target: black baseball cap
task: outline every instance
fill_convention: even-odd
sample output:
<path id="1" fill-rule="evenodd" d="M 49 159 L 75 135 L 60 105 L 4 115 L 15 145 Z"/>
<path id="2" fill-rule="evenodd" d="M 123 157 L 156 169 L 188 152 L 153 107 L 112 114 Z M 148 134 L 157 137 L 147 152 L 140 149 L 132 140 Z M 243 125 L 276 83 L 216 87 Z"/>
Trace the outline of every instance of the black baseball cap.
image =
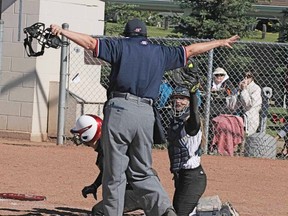
<path id="1" fill-rule="evenodd" d="M 147 30 L 146 26 L 144 22 L 136 18 L 133 19 L 127 22 L 127 25 L 126 23 L 124 31 L 123 33 L 125 37 L 142 36 L 147 37 Z"/>

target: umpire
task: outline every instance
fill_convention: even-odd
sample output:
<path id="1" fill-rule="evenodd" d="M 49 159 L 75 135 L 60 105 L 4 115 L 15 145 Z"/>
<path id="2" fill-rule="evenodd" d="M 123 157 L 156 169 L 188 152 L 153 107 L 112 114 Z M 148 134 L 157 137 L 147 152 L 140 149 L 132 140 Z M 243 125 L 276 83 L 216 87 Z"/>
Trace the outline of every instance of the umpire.
<path id="1" fill-rule="evenodd" d="M 88 35 L 63 29 L 59 26 L 54 24 L 50 26 L 53 34 L 64 36 L 81 46 L 94 52 L 95 57 L 99 58 L 111 64 L 110 83 L 107 92 L 108 99 L 105 105 L 101 139 L 103 146 L 104 153 L 103 192 L 104 214 L 107 216 L 120 216 L 123 212 L 125 188 L 127 180 L 140 197 L 140 202 L 146 215 L 151 216 L 169 216 L 176 215 L 168 195 L 165 191 L 157 177 L 152 170 L 152 160 L 153 130 L 155 120 L 153 108 L 153 101 L 157 98 L 161 82 L 163 75 L 166 70 L 172 70 L 186 65 L 187 58 L 197 55 L 218 47 L 229 47 L 240 38 L 236 35 L 228 39 L 216 40 L 184 46 L 170 47 L 161 45 L 151 44 L 147 39 L 147 30 L 145 25 L 140 19 L 134 19 L 127 22 L 124 32 L 125 38 L 114 39 L 108 38 L 94 38 Z M 125 171 L 127 175 L 126 179 Z"/>

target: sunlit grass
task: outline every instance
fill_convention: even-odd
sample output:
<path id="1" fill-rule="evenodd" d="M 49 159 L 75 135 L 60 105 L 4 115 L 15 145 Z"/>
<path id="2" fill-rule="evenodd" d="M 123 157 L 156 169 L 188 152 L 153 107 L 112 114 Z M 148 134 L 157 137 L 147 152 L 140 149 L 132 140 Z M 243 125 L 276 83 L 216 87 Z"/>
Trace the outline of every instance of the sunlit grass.
<path id="1" fill-rule="evenodd" d="M 258 30 L 256 30 L 250 37 L 245 37 L 240 39 L 243 41 L 247 41 L 264 42 L 277 42 L 278 37 L 278 33 L 273 33 L 267 32 L 264 39 L 262 39 L 262 32 Z M 173 35 L 175 35 L 175 37 L 179 36 L 181 34 L 178 34 L 172 33 L 173 28 L 166 29 L 159 27 L 147 26 L 148 36 L 151 37 L 165 37 Z M 123 26 L 116 23 L 106 23 L 106 29 L 110 29 L 110 31 L 106 34 L 109 35 L 118 36 L 123 30 Z"/>
<path id="2" fill-rule="evenodd" d="M 165 30 L 164 28 L 154 27 L 149 27 L 151 26 L 147 27 L 148 35 L 150 37 L 167 37 L 169 35 L 181 35 L 179 34 L 172 33 L 172 29 Z"/>
<path id="3" fill-rule="evenodd" d="M 242 40 L 244 41 L 248 41 L 265 42 L 277 42 L 279 34 L 280 33 L 273 33 L 267 32 L 264 37 L 264 39 L 262 38 L 263 36 L 261 31 L 257 30 L 256 30 L 251 37 L 247 38 L 243 38 Z"/>

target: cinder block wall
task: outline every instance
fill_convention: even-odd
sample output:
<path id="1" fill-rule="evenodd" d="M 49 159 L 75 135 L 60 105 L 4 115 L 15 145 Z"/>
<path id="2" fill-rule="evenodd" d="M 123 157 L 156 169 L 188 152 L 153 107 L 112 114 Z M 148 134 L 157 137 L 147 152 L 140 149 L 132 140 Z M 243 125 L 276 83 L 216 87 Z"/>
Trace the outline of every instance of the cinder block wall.
<path id="1" fill-rule="evenodd" d="M 41 22 L 45 24 L 47 29 L 51 23 L 61 24 L 68 23 L 70 29 L 87 33 L 93 35 L 99 35 L 103 34 L 104 26 L 104 3 L 96 0 L 82 0 L 80 5 L 78 0 L 61 0 L 57 1 L 39 0 L 23 0 L 21 5 L 21 0 L 4 0 L 2 7 L 2 19 L 4 22 L 2 69 L 0 75 L 0 137 L 9 137 L 27 139 L 34 141 L 45 141 L 47 137 L 48 114 L 49 98 L 49 83 L 52 81 L 59 81 L 60 73 L 60 49 L 45 49 L 44 55 L 36 58 L 27 56 L 23 44 L 25 36 L 22 29 L 37 22 Z M 35 51 L 40 51 L 40 46 L 35 43 L 34 46 Z"/>

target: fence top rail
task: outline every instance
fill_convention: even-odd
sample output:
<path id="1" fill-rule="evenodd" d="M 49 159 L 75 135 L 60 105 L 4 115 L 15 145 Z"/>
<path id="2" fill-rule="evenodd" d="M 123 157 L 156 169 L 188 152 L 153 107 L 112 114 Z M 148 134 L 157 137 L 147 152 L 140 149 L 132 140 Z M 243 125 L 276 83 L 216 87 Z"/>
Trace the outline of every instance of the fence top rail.
<path id="1" fill-rule="evenodd" d="M 183 38 L 175 38 L 157 37 L 148 37 L 148 40 L 157 40 L 155 41 L 162 39 L 160 40 L 171 41 L 184 41 L 190 42 L 192 41 L 205 42 L 213 40 L 214 39 L 208 39 L 190 38 L 185 37 Z M 271 45 L 275 46 L 288 47 L 288 43 L 273 42 L 269 42 L 251 41 L 242 41 L 240 40 L 235 43 L 242 44 L 251 44 L 256 45 L 271 46 Z M 111 38 L 113 39 L 124 38 L 124 36 L 111 36 L 95 35 L 91 35 L 92 37 L 97 38 Z"/>

